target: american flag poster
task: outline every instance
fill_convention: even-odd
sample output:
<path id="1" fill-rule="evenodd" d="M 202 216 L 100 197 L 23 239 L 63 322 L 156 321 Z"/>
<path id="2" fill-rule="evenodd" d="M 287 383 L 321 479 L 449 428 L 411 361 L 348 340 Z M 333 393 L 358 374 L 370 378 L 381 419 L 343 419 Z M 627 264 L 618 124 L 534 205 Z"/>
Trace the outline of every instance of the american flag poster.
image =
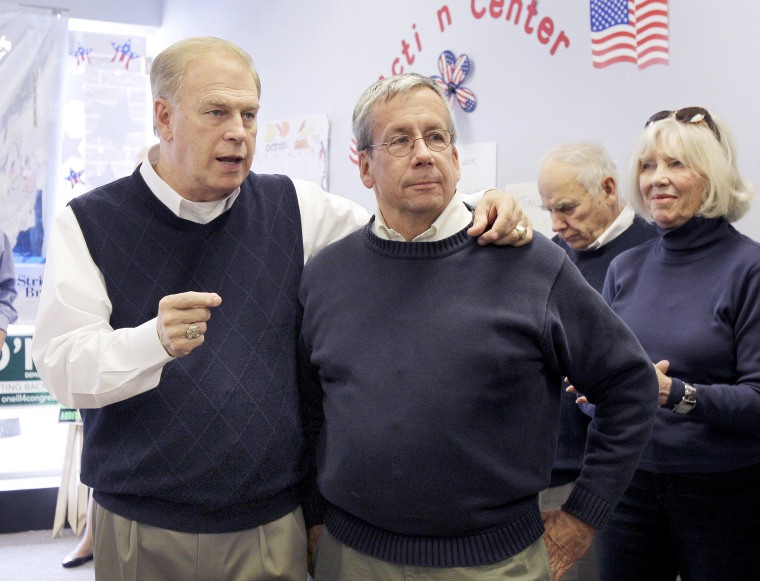
<path id="1" fill-rule="evenodd" d="M 640 70 L 655 64 L 667 64 L 669 60 L 668 33 L 668 7 L 667 0 L 590 0 L 590 16 L 592 51 L 592 62 L 595 68 L 601 68 L 621 62 L 629 62 L 637 64 Z"/>

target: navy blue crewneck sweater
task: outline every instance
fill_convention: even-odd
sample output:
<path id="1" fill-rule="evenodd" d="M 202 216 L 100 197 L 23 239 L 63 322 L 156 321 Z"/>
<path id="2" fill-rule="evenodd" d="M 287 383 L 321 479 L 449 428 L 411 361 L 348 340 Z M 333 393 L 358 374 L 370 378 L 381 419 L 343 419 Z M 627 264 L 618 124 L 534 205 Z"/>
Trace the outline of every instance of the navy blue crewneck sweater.
<path id="1" fill-rule="evenodd" d="M 613 259 L 626 250 L 650 240 L 658 235 L 654 226 L 648 223 L 640 217 L 636 216 L 630 226 L 618 236 L 599 248 L 590 250 L 574 250 L 557 236 L 551 240 L 564 249 L 572 261 L 578 268 L 588 283 L 601 294 L 608 268 Z"/>
<path id="2" fill-rule="evenodd" d="M 96 501 L 116 514 L 161 528 L 196 533 L 225 533 L 254 527 L 282 517 L 298 505 L 303 474 L 299 395 L 296 388 L 297 294 L 303 263 L 303 245 L 298 204 L 293 183 L 283 176 L 248 175 L 232 208 L 206 225 L 178 218 L 152 194 L 138 170 L 129 176 L 70 201 L 93 260 L 102 273 L 113 308 L 110 322 L 114 328 L 135 327 L 156 316 L 159 299 L 166 295 L 192 290 L 218 292 L 224 302 L 213 311 L 203 345 L 188 356 L 170 361 L 164 368 L 157 388 L 103 408 L 82 410 L 85 433 L 81 480 L 93 488 Z"/>
<path id="3" fill-rule="evenodd" d="M 598 249 L 586 250 L 574 250 L 557 236 L 551 240 L 563 248 L 589 284 L 601 294 L 608 267 L 613 259 L 621 253 L 651 239 L 657 235 L 655 227 L 636 215 L 630 226 L 618 236 Z M 590 419 L 576 403 L 575 394 L 565 393 L 561 402 L 560 434 L 557 455 L 552 472 L 551 486 L 560 486 L 574 481 L 580 474 L 585 447 L 587 430 Z"/>
<path id="4" fill-rule="evenodd" d="M 760 463 L 760 282 L 760 244 L 737 232 L 725 219 L 694 218 L 679 228 L 659 231 L 658 238 L 622 254 L 611 264 L 604 290 L 605 299 L 632 329 L 654 363 L 665 358 L 671 362 L 668 375 L 674 378 L 672 394 L 665 407 L 658 410 L 653 436 L 642 457 L 640 468 L 655 472 L 715 472 L 732 470 Z M 675 414 L 670 410 L 684 395 L 683 380 L 697 387 L 697 405 L 688 415 Z"/>
<path id="5" fill-rule="evenodd" d="M 324 521 L 331 534 L 350 547 L 383 560 L 425 566 L 473 566 L 505 560 L 533 543 L 543 532 L 536 494 L 548 485 L 556 445 L 562 374 L 568 374 L 601 409 L 590 432 L 588 462 L 564 509 L 595 526 L 601 526 L 626 486 L 651 429 L 656 398 L 656 382 L 653 371 L 637 340 L 586 282 L 562 250 L 540 234 L 525 248 L 480 247 L 463 232 L 434 243 L 404 243 L 380 239 L 371 232 L 371 224 L 324 250 L 304 268 L 300 297 L 304 311 L 302 334 L 306 354 L 320 377 L 324 422 L 317 459 L 319 489 L 330 504 Z"/>

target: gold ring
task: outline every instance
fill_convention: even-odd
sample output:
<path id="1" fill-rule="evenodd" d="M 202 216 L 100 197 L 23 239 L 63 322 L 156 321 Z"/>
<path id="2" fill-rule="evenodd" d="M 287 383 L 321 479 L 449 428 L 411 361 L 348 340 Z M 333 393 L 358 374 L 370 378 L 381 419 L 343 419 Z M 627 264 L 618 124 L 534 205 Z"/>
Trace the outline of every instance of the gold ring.
<path id="1" fill-rule="evenodd" d="M 515 227 L 515 230 L 518 234 L 519 239 L 522 240 L 526 237 L 527 233 L 527 228 L 519 225 Z"/>
<path id="2" fill-rule="evenodd" d="M 186 336 L 189 340 L 198 338 L 200 335 L 200 329 L 196 323 L 191 323 L 188 327 L 186 331 Z"/>

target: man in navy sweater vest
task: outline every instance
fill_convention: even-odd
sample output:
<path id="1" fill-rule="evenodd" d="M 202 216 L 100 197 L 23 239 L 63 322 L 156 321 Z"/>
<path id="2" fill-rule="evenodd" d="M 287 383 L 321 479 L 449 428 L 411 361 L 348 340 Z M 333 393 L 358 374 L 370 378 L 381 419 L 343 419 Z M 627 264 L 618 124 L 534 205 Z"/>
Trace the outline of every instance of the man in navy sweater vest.
<path id="1" fill-rule="evenodd" d="M 588 142 L 572 142 L 555 147 L 545 155 L 539 166 L 538 188 L 544 208 L 551 214 L 552 229 L 557 234 L 551 239 L 567 252 L 570 259 L 593 288 L 601 294 L 608 266 L 617 255 L 656 236 L 655 228 L 636 215 L 618 194 L 618 174 L 614 162 L 599 144 Z M 541 492 L 540 505 L 544 510 L 558 507 L 566 500 L 572 489 L 572 484 L 580 475 L 590 419 L 577 405 L 575 395 L 566 392 L 561 399 L 560 412 L 560 436 L 549 489 Z M 595 581 L 596 577 L 593 545 L 568 573 L 565 579 L 573 581 Z"/>
<path id="2" fill-rule="evenodd" d="M 317 554 L 316 580 L 399 579 L 559 579 L 590 544 L 595 530 L 602 526 L 630 480 L 652 427 L 657 397 L 656 371 L 634 336 L 587 283 L 563 251 L 540 234 L 524 248 L 478 248 L 465 236 L 472 211 L 453 196 L 460 174 L 454 122 L 444 93 L 433 80 L 414 73 L 380 80 L 364 92 L 353 112 L 362 183 L 375 191 L 379 210 L 363 229 L 326 248 L 305 267 L 299 297 L 303 310 L 302 335 L 309 441 L 316 441 L 315 474 L 325 502 L 325 525 Z M 563 376 L 597 404 L 581 475 L 563 508 L 540 515 L 537 494 L 548 485 L 557 442 Z"/>

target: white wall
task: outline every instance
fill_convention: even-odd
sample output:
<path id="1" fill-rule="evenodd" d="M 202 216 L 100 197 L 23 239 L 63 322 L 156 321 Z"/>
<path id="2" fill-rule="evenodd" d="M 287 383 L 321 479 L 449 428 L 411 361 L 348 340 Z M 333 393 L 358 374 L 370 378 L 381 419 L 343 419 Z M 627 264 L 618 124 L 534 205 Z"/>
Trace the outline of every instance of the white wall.
<path id="1" fill-rule="evenodd" d="M 212 34 L 237 42 L 252 54 L 263 81 L 261 121 L 324 112 L 331 118 L 330 190 L 373 208 L 374 198 L 358 179 L 356 167 L 349 162 L 350 114 L 360 92 L 380 75 L 390 75 L 393 60 L 400 56 L 407 70 L 437 75 L 437 56 L 445 49 L 468 54 L 475 66 L 464 83 L 476 93 L 479 102 L 473 114 L 457 113 L 461 142 L 498 141 L 498 185 L 535 180 L 538 158 L 553 145 L 576 138 L 603 141 L 623 171 L 628 151 L 647 118 L 656 111 L 692 105 L 703 105 L 725 118 L 736 134 L 740 168 L 750 182 L 760 187 L 760 113 L 757 108 L 760 74 L 756 59 L 760 52 L 756 23 L 760 20 L 760 4 L 755 0 L 736 0 L 726 5 L 709 0 L 670 1 L 670 64 L 641 70 L 628 63 L 595 70 L 590 61 L 589 0 L 540 0 L 533 28 L 546 16 L 555 24 L 553 37 L 547 45 L 525 30 L 529 0 L 525 0 L 519 24 L 489 15 L 477 20 L 472 13 L 489 7 L 490 0 L 324 0 L 320 2 L 243 0 L 219 10 L 218 1 L 166 0 L 161 27 L 149 47 L 154 53 L 180 37 Z M 760 241 L 760 201 L 737 227 Z M 445 6 L 450 10 L 452 23 L 441 33 L 437 14 Z M 570 47 L 559 46 L 554 56 L 549 53 L 560 30 L 570 39 Z M 415 62 L 408 67 L 402 54 L 402 41 L 408 42 Z"/>
<path id="2" fill-rule="evenodd" d="M 135 25 L 157 27 L 161 24 L 164 0 L 131 0 L 127 1 L 117 0 L 39 0 L 29 3 L 38 6 L 49 6 L 55 9 L 63 10 L 69 18 L 96 20 Z"/>

